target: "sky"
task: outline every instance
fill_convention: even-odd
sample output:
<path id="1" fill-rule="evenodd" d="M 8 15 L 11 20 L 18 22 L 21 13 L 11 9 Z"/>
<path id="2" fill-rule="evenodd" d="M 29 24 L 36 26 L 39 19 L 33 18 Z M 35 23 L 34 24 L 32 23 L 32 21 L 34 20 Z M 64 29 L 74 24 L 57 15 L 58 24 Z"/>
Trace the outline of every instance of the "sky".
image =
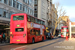
<path id="1" fill-rule="evenodd" d="M 66 12 L 66 15 L 69 16 L 70 21 L 75 22 L 75 0 L 52 0 L 53 4 L 58 3 L 59 1 L 60 6 L 58 7 L 61 7 L 61 5 Z"/>

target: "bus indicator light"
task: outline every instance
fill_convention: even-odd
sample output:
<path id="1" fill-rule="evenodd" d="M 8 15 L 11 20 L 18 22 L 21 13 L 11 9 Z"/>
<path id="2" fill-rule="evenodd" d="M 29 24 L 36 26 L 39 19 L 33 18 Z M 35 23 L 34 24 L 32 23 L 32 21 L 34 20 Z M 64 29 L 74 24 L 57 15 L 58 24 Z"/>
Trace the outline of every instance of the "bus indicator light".
<path id="1" fill-rule="evenodd" d="M 12 34 L 12 32 L 9 33 Z"/>

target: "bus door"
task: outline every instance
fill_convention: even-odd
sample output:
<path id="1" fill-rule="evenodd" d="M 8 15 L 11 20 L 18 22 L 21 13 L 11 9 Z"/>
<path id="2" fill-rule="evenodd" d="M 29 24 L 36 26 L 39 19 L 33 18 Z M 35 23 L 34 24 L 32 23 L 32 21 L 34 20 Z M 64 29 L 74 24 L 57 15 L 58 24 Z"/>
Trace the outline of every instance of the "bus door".
<path id="1" fill-rule="evenodd" d="M 36 37 L 36 41 L 40 41 L 41 40 L 40 29 L 36 29 L 35 32 Z"/>

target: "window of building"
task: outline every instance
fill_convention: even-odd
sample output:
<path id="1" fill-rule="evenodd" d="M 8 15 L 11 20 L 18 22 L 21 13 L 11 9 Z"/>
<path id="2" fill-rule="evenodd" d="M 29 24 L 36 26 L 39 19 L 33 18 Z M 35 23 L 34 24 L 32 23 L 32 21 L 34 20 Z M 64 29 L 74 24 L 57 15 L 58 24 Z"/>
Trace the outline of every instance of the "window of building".
<path id="1" fill-rule="evenodd" d="M 12 6 L 12 0 L 9 0 L 9 5 Z"/>
<path id="2" fill-rule="evenodd" d="M 28 4 L 28 0 L 27 1 L 26 3 Z"/>
<path id="3" fill-rule="evenodd" d="M 26 5 L 25 10 L 27 14 L 28 12 L 28 7 Z"/>
<path id="4" fill-rule="evenodd" d="M 6 17 L 6 11 L 3 12 L 3 17 Z"/>
<path id="5" fill-rule="evenodd" d="M 19 3 L 17 1 L 17 9 L 19 9 Z"/>
<path id="6" fill-rule="evenodd" d="M 28 14 L 29 12 L 29 7 L 28 9 Z"/>
<path id="7" fill-rule="evenodd" d="M 30 8 L 29 10 L 29 15 L 30 13 Z"/>
<path id="8" fill-rule="evenodd" d="M 9 0 L 4 0 L 4 3 L 7 4 L 7 1 Z"/>
<path id="9" fill-rule="evenodd" d="M 34 17 L 37 17 L 37 14 L 34 14 Z"/>
<path id="10" fill-rule="evenodd" d="M 22 10 L 22 4 L 20 4 L 20 10 Z"/>
<path id="11" fill-rule="evenodd" d="M 29 16 L 27 16 L 27 20 L 30 22 L 31 21 L 31 17 Z"/>
<path id="12" fill-rule="evenodd" d="M 1 0 L 0 0 L 1 3 L 3 1 Z"/>
<path id="13" fill-rule="evenodd" d="M 25 2 L 25 0 L 22 1 Z"/>
<path id="14" fill-rule="evenodd" d="M 25 5 L 23 5 L 23 10 L 25 13 Z"/>
<path id="15" fill-rule="evenodd" d="M 33 9 L 36 11 L 37 11 L 37 8 Z"/>
<path id="16" fill-rule="evenodd" d="M 25 3 L 28 3 L 28 0 L 25 0 Z"/>
<path id="17" fill-rule="evenodd" d="M 37 1 L 35 1 L 34 4 L 37 4 Z"/>
<path id="18" fill-rule="evenodd" d="M 13 7 L 16 7 L 16 2 L 17 1 L 13 0 Z"/>

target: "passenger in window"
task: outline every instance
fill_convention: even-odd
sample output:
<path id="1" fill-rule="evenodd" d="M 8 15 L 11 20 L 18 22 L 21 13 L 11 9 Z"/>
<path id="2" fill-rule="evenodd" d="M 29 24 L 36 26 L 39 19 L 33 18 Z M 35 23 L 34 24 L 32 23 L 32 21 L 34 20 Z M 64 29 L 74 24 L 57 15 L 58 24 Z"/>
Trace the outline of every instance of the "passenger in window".
<path id="1" fill-rule="evenodd" d="M 36 32 L 36 36 L 38 36 L 38 32 Z"/>
<path id="2" fill-rule="evenodd" d="M 33 29 L 31 34 L 34 35 L 34 31 Z"/>

